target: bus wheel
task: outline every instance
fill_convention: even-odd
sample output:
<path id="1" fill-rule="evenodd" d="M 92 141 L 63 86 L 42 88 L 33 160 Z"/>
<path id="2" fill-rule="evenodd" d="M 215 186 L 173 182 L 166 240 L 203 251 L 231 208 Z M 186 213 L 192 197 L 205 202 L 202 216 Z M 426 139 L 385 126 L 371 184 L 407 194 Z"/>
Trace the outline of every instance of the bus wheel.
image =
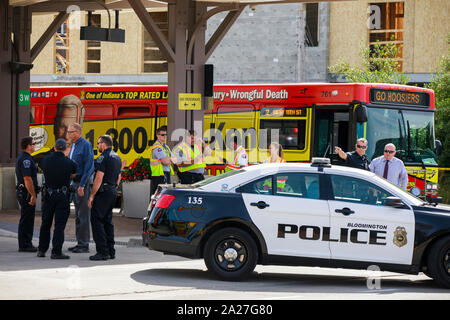
<path id="1" fill-rule="evenodd" d="M 428 270 L 429 275 L 439 284 L 445 287 L 450 288 L 450 236 L 446 236 L 435 243 L 431 249 L 427 260 Z"/>
<path id="2" fill-rule="evenodd" d="M 254 240 L 247 232 L 237 228 L 226 228 L 217 232 L 210 237 L 205 245 L 204 258 L 205 263 L 209 271 L 223 280 L 230 281 L 236 281 L 241 279 L 253 271 L 256 265 L 258 257 L 258 250 Z"/>

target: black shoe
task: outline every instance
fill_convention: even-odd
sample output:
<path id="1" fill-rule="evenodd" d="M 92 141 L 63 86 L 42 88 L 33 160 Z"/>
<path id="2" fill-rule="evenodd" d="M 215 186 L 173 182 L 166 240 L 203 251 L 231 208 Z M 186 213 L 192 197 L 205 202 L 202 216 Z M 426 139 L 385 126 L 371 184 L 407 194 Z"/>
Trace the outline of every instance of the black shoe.
<path id="1" fill-rule="evenodd" d="M 67 249 L 72 252 L 73 250 L 79 248 L 79 247 L 77 244 L 76 246 L 70 247 Z"/>
<path id="2" fill-rule="evenodd" d="M 110 254 L 109 257 L 109 259 L 115 259 L 115 254 Z"/>
<path id="3" fill-rule="evenodd" d="M 106 260 L 110 259 L 110 256 L 106 254 L 102 254 L 98 253 L 93 256 L 90 256 L 89 259 L 93 261 L 99 261 Z"/>
<path id="4" fill-rule="evenodd" d="M 70 259 L 70 256 L 60 253 L 61 254 L 56 254 L 52 253 L 51 255 L 51 259 Z"/>
<path id="5" fill-rule="evenodd" d="M 84 247 L 77 247 L 72 250 L 70 251 L 73 253 L 89 253 L 89 249 Z"/>
<path id="6" fill-rule="evenodd" d="M 19 252 L 37 252 L 38 250 L 38 248 L 33 246 L 29 246 L 31 247 L 19 248 Z"/>
<path id="7" fill-rule="evenodd" d="M 45 257 L 45 252 L 41 251 L 38 251 L 37 256 L 38 257 Z"/>

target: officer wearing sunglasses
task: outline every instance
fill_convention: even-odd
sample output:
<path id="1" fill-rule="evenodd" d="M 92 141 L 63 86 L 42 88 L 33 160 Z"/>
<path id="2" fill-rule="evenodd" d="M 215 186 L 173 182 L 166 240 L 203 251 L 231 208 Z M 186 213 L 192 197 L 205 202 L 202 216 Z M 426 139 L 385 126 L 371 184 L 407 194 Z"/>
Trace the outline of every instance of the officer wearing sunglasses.
<path id="1" fill-rule="evenodd" d="M 396 148 L 394 144 L 389 143 L 384 146 L 384 152 L 383 156 L 378 157 L 374 159 L 369 166 L 370 170 L 379 176 L 384 178 L 396 185 L 406 190 L 408 182 L 408 176 L 407 171 L 404 165 L 403 161 L 395 157 L 396 152 Z"/>
<path id="2" fill-rule="evenodd" d="M 365 170 L 369 170 L 369 165 L 366 153 L 367 148 L 368 144 L 367 140 L 363 138 L 359 138 L 355 146 L 355 151 L 351 152 L 344 152 L 340 147 L 336 146 L 335 151 L 341 159 L 345 160 L 347 165 L 353 167 Z"/>

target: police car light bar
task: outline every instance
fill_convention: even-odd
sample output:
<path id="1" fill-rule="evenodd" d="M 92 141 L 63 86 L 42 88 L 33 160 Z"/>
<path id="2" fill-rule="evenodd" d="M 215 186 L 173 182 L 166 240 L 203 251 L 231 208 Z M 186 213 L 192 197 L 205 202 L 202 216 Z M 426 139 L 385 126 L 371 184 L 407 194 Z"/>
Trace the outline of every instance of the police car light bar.
<path id="1" fill-rule="evenodd" d="M 312 158 L 311 166 L 314 167 L 331 167 L 330 159 L 328 158 L 320 158 L 314 157 L 316 158 Z"/>

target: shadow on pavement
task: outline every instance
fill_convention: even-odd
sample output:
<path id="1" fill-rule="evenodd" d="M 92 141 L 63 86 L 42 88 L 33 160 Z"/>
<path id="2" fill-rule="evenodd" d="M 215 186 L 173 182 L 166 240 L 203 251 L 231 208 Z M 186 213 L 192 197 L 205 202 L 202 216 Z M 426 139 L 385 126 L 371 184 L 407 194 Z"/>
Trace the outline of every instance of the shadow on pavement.
<path id="1" fill-rule="evenodd" d="M 254 272 L 244 281 L 236 282 L 230 282 L 218 280 L 210 273 L 206 270 L 190 269 L 151 269 L 137 272 L 131 275 L 131 278 L 138 282 L 148 285 L 183 287 L 210 290 L 221 290 L 262 292 L 263 291 L 293 293 L 299 294 L 324 293 L 339 293 L 380 294 L 387 295 L 400 292 L 405 293 L 425 293 L 429 292 L 438 293 L 448 293 L 449 291 L 436 285 L 432 279 L 419 279 L 415 281 L 408 279 L 393 279 L 392 276 L 386 276 L 381 278 L 381 288 L 377 290 L 368 289 L 366 277 L 340 275 L 306 274 L 278 273 L 264 272 L 260 273 Z"/>

